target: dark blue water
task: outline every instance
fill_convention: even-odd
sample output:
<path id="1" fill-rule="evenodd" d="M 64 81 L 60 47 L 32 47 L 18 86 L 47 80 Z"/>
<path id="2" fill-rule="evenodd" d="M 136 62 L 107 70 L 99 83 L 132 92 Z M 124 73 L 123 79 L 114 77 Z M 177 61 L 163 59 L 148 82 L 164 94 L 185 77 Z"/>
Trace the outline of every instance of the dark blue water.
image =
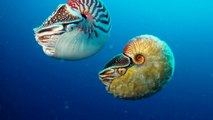
<path id="1" fill-rule="evenodd" d="M 213 120 L 213 59 L 213 0 L 113 0 L 102 0 L 107 6 L 111 14 L 112 20 L 112 26 L 111 37 L 106 46 L 99 52 L 95 55 L 85 60 L 68 62 L 56 60 L 46 56 L 42 51 L 40 46 L 36 42 L 34 37 L 33 28 L 39 26 L 53 11 L 60 3 L 65 3 L 65 0 L 2 0 L 0 2 L 0 107 L 0 120 Z M 151 34 L 157 36 L 169 44 L 174 53 L 176 62 L 176 68 L 172 79 L 163 90 L 151 97 L 146 99 L 136 101 L 132 101 L 116 99 L 105 91 L 104 86 L 100 81 L 97 74 L 103 67 L 107 61 L 117 54 L 121 53 L 128 40 L 140 34 Z"/>

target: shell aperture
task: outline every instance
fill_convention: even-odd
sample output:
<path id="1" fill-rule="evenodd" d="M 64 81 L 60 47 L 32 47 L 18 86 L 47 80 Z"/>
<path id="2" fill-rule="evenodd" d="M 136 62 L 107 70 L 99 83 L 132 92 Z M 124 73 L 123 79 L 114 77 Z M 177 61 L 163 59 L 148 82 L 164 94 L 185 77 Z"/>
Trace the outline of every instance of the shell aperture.
<path id="1" fill-rule="evenodd" d="M 99 73 L 99 77 L 102 82 L 106 85 L 106 90 L 110 93 L 119 98 L 126 99 L 138 99 L 145 98 L 154 94 L 161 90 L 166 83 L 170 80 L 173 74 L 175 65 L 174 58 L 173 54 L 170 48 L 165 42 L 154 36 L 150 35 L 142 35 L 132 39 L 126 46 L 124 50 L 123 54 L 119 54 L 119 58 L 129 58 L 130 62 L 129 64 L 122 64 L 116 63 L 116 65 L 112 64 L 114 60 L 109 61 L 107 66 Z"/>
<path id="2" fill-rule="evenodd" d="M 130 58 L 122 54 L 120 54 L 116 56 L 112 59 L 105 65 L 104 70 L 99 72 L 99 77 L 106 86 L 107 84 L 107 88 L 109 86 L 112 81 L 112 80 L 121 75 L 125 74 L 126 70 L 126 66 L 127 67 L 131 66 L 131 62 Z"/>
<path id="3" fill-rule="evenodd" d="M 34 29 L 35 37 L 37 41 L 42 47 L 45 54 L 51 57 L 67 60 L 77 60 L 86 58 L 91 56 L 98 52 L 105 44 L 109 37 L 111 26 L 111 20 L 108 11 L 103 3 L 99 0 L 68 0 L 67 4 L 60 4 L 54 13 L 39 27 Z"/>

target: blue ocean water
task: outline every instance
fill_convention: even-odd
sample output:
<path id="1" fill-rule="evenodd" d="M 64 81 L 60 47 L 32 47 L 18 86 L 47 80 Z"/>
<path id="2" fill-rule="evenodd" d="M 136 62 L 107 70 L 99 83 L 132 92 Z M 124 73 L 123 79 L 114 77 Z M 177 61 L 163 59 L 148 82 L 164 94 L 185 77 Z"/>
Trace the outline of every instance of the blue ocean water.
<path id="1" fill-rule="evenodd" d="M 41 24 L 55 9 L 59 4 L 67 2 L 64 0 L 23 0 L 22 1 L 12 0 L 8 1 L 2 0 L 0 2 L 0 68 L 0 120 L 119 120 L 213 120 L 213 61 L 213 0 L 133 0 L 129 1 L 125 0 L 103 0 L 110 12 L 112 19 L 112 27 L 111 36 L 106 46 L 94 56 L 80 61 L 60 61 L 46 56 L 35 40 L 33 29 Z M 157 36 L 168 43 L 174 53 L 176 64 L 174 75 L 170 82 L 160 92 L 149 98 L 135 101 L 117 99 L 106 92 L 104 86 L 98 78 L 98 72 L 104 67 L 105 63 L 115 55 L 121 53 L 128 40 L 141 34 L 151 34 Z"/>

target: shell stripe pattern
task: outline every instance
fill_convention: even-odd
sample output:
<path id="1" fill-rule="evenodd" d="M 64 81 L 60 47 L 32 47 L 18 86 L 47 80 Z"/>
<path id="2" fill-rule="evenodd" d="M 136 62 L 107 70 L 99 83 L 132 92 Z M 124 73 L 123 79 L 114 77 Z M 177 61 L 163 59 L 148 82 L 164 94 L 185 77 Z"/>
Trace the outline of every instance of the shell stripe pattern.
<path id="1" fill-rule="evenodd" d="M 98 34 L 97 30 L 99 30 L 105 33 L 109 33 L 109 32 L 111 28 L 111 20 L 108 12 L 106 8 L 100 0 L 68 0 L 67 4 L 72 7 L 72 8 L 77 10 L 81 12 L 80 13 L 88 17 L 90 17 L 90 19 L 93 19 L 90 22 L 91 25 L 88 26 L 88 30 L 86 30 L 90 35 L 93 31 L 94 32 L 96 37 L 98 37 Z"/>

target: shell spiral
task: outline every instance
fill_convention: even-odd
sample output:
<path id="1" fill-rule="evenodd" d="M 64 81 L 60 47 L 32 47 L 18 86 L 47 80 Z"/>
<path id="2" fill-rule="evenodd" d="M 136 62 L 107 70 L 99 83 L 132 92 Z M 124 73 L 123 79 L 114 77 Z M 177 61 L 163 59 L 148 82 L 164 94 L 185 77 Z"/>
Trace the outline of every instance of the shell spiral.
<path id="1" fill-rule="evenodd" d="M 68 0 L 67 4 L 72 8 L 80 12 L 87 20 L 89 24 L 87 27 L 87 31 L 84 32 L 88 32 L 90 34 L 93 32 L 97 38 L 98 36 L 98 31 L 100 31 L 104 33 L 109 33 L 111 26 L 111 20 L 108 12 L 104 4 L 99 0 Z M 88 36 L 90 37 L 92 36 Z"/>
<path id="2" fill-rule="evenodd" d="M 69 60 L 74 60 L 83 59 L 91 56 L 98 52 L 105 44 L 109 37 L 111 26 L 111 21 L 109 13 L 107 9 L 103 3 L 99 0 L 68 0 L 67 4 L 61 4 L 51 16 L 38 28 L 34 29 L 37 42 L 41 45 L 45 54 L 52 57 L 60 59 Z"/>
<path id="3" fill-rule="evenodd" d="M 145 98 L 154 94 L 161 90 L 166 83 L 170 80 L 173 74 L 174 70 L 175 63 L 173 54 L 170 48 L 165 42 L 154 36 L 148 35 L 143 35 L 134 38 L 128 43 L 124 49 L 123 55 L 130 59 L 128 67 L 125 63 L 122 67 L 121 64 L 119 67 L 112 65 L 110 68 L 106 68 L 99 74 L 101 79 L 106 81 L 107 78 L 111 80 L 108 85 L 107 83 L 107 88 L 108 92 L 119 98 L 126 99 L 136 99 Z M 122 69 L 126 69 L 124 74 L 118 75 L 118 69 Z M 109 70 L 110 69 L 111 73 L 109 74 Z M 114 76 L 112 80 L 111 76 Z"/>

